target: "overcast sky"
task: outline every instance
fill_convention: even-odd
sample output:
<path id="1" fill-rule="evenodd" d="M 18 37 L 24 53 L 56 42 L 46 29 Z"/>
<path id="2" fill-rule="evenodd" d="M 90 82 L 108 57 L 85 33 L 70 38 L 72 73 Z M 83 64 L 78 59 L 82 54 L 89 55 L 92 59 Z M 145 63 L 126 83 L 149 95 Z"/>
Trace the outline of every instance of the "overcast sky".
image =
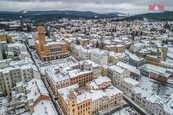
<path id="1" fill-rule="evenodd" d="M 163 5 L 165 6 L 165 10 L 169 10 L 173 11 L 173 0 L 0 0 L 0 11 L 12 11 L 31 10 L 43 11 L 46 10 L 68 10 L 87 11 L 92 11 L 100 13 L 115 12 L 128 13 L 133 14 L 140 13 L 144 13 L 148 12 L 148 5 Z"/>

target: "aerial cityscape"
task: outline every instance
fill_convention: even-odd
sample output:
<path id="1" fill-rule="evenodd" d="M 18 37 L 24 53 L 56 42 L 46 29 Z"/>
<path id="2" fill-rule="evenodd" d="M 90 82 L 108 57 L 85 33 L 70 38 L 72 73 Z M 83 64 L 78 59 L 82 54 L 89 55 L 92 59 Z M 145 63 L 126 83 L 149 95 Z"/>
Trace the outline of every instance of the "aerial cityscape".
<path id="1" fill-rule="evenodd" d="M 173 1 L 169 0 L 143 0 L 139 1 L 135 0 L 90 0 L 86 1 L 82 0 L 35 0 L 0 0 L 0 93 L 0 115 L 173 115 Z"/>

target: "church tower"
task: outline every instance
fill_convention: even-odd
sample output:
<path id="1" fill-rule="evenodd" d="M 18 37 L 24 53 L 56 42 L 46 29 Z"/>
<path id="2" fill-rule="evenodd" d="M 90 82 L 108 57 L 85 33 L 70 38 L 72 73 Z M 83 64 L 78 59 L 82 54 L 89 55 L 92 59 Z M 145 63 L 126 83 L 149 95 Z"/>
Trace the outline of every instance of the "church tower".
<path id="1" fill-rule="evenodd" d="M 167 57 L 168 47 L 166 46 L 162 46 L 161 59 L 161 61 L 165 61 L 166 57 Z"/>
<path id="2" fill-rule="evenodd" d="M 46 42 L 45 38 L 44 27 L 42 26 L 38 26 L 38 38 L 40 50 L 42 53 L 43 50 L 43 46 Z"/>

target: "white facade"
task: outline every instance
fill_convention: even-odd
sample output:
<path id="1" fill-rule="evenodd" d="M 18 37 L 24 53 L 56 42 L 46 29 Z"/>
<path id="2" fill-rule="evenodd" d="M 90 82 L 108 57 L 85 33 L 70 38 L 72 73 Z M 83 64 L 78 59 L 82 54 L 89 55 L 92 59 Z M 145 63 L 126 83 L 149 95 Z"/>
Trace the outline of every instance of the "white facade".
<path id="1" fill-rule="evenodd" d="M 90 57 L 91 53 L 91 50 L 83 48 L 81 48 L 80 50 L 79 48 L 78 55 L 81 60 L 86 60 L 90 59 L 91 55 Z"/>
<path id="2" fill-rule="evenodd" d="M 107 66 L 108 62 L 108 51 L 104 51 L 97 49 L 93 49 L 91 53 L 91 61 L 92 61 L 98 64 L 102 65 L 106 64 Z"/>
<path id="3" fill-rule="evenodd" d="M 132 92 L 132 97 L 131 97 L 133 101 L 146 110 L 149 114 L 150 115 L 171 115 L 173 112 L 173 102 L 172 104 L 173 98 L 173 92 L 168 98 L 164 99 L 160 98 L 159 96 L 155 94 L 151 91 L 145 89 L 139 88 L 141 87 L 136 87 Z"/>
<path id="4" fill-rule="evenodd" d="M 132 91 L 135 87 L 139 87 L 140 82 L 136 81 L 136 80 L 129 77 L 130 75 L 130 71 L 127 70 L 119 66 L 113 65 L 115 66 L 110 66 L 108 70 L 108 75 L 112 80 L 113 84 L 124 92 L 127 96 L 131 97 Z"/>
<path id="5" fill-rule="evenodd" d="M 26 60 L 28 59 L 21 61 L 11 62 L 9 65 L 9 67 L 6 67 L 2 69 L 0 69 L 0 90 L 5 96 L 5 94 L 10 95 L 11 89 L 15 86 L 17 82 L 23 81 L 27 81 L 31 80 L 34 76 L 35 77 L 34 71 L 38 71 L 35 66 L 34 64 L 33 66 L 33 62 L 29 62 L 32 60 Z"/>
<path id="6" fill-rule="evenodd" d="M 93 77 L 97 77 L 101 75 L 101 66 L 90 60 L 85 60 L 81 62 L 81 66 L 83 66 L 83 69 L 88 70 L 94 71 L 93 72 Z"/>

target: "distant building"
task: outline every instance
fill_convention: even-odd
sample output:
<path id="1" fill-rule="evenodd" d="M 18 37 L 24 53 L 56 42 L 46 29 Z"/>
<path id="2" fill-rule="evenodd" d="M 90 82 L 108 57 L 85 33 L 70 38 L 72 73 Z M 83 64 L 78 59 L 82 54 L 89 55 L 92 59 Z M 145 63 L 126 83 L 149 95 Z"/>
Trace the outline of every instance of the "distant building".
<path id="1" fill-rule="evenodd" d="M 97 49 L 93 49 L 91 53 L 91 61 L 95 62 L 96 63 L 101 65 L 106 64 L 108 64 L 108 51 Z"/>
<path id="2" fill-rule="evenodd" d="M 101 75 L 101 66 L 90 60 L 85 60 L 80 62 L 81 69 L 93 71 L 93 77 L 97 77 Z"/>
<path id="3" fill-rule="evenodd" d="M 134 66 L 137 67 L 138 67 L 144 64 L 145 63 L 145 59 L 143 58 L 141 58 L 137 56 L 132 54 L 133 55 L 129 55 L 129 64 Z"/>
<path id="4" fill-rule="evenodd" d="M 162 81 L 167 81 L 171 76 L 170 72 L 169 74 L 167 70 L 167 69 L 153 65 L 149 64 L 144 64 L 144 65 L 140 67 L 140 72 L 143 76 L 150 77 L 157 80 Z"/>

